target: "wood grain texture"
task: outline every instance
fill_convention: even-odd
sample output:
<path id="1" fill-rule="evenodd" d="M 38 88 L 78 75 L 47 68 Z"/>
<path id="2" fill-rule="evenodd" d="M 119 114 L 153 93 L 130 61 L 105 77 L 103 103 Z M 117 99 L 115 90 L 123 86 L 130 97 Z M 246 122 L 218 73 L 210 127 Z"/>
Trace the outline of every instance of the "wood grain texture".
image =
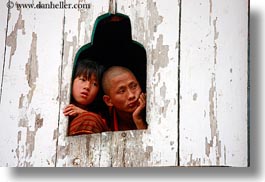
<path id="1" fill-rule="evenodd" d="M 92 159 L 88 155 L 90 151 L 89 151 L 90 140 L 92 143 L 99 139 L 95 136 L 89 136 L 67 137 L 68 117 L 63 116 L 63 109 L 69 104 L 70 100 L 70 93 L 71 79 L 74 60 L 76 54 L 79 49 L 85 44 L 90 43 L 93 29 L 94 23 L 97 17 L 108 12 L 109 4 L 110 3 L 106 0 L 95 3 L 92 3 L 95 1 L 86 1 L 85 4 L 90 4 L 90 8 L 86 9 L 67 9 L 65 10 L 63 31 L 64 35 L 63 40 L 63 56 L 61 66 L 61 72 L 60 81 L 61 85 L 60 100 L 59 129 L 58 137 L 57 158 L 57 162 L 56 166 L 91 166 L 91 162 L 89 159 Z M 93 162 L 92 163 L 96 166 L 100 165 Z M 70 3 L 71 1 L 67 1 Z"/>
<path id="2" fill-rule="evenodd" d="M 178 11 L 175 9 L 170 9 L 170 5 L 164 6 L 163 1 L 137 1 L 127 2 L 119 1 L 117 4 L 117 12 L 125 14 L 130 17 L 132 24 L 132 32 L 133 38 L 144 46 L 147 52 L 149 64 L 147 72 L 150 82 L 148 83 L 148 101 L 150 105 L 147 110 L 149 127 L 147 131 L 106 132 L 100 135 L 79 136 L 77 140 L 73 140 L 74 137 L 65 137 L 67 126 L 67 120 L 61 113 L 59 144 L 58 149 L 68 152 L 68 155 L 60 155 L 61 151 L 58 151 L 58 161 L 57 166 L 92 166 L 96 167 L 101 166 L 125 167 L 140 166 L 173 166 L 177 164 L 177 119 L 175 111 L 177 110 L 177 81 L 177 73 L 175 69 L 177 66 L 177 56 L 178 50 L 176 46 L 178 43 L 178 18 L 173 18 L 166 15 L 169 11 L 173 16 L 178 17 Z M 80 29 L 71 29 L 79 26 L 73 26 L 74 22 L 80 22 L 80 19 L 85 20 L 82 14 L 78 14 L 74 17 L 81 17 L 78 19 L 68 19 L 66 11 L 65 27 L 65 31 L 71 30 L 71 36 L 66 32 L 65 43 L 65 51 L 63 72 L 62 83 L 62 108 L 69 103 L 69 89 L 72 64 L 74 57 L 73 53 L 77 51 L 78 45 L 81 46 L 85 42 L 79 42 L 77 38 L 81 34 Z M 100 5 L 106 8 L 104 13 L 101 8 L 96 8 L 100 4 L 96 4 L 95 8 L 96 12 L 90 13 L 91 9 L 86 12 L 89 16 L 84 23 L 90 23 L 84 27 L 91 27 L 86 31 L 86 36 L 91 36 L 92 24 L 98 16 L 107 12 L 108 2 Z M 73 165 L 73 161 L 78 158 L 78 165 Z M 67 42 L 69 39 L 77 42 L 71 44 Z M 171 33 L 164 34 L 165 29 Z M 174 1 L 177 8 L 178 6 L 178 1 Z M 167 78 L 171 78 L 172 82 L 168 82 Z M 87 43 L 92 38 L 87 38 Z M 163 151 L 160 149 L 165 144 Z M 69 16 L 69 18 L 73 16 L 72 12 Z M 86 153 L 80 153 L 80 151 L 86 151 Z M 162 7 L 159 12 L 158 7 Z M 71 55 L 68 54 L 71 49 Z M 171 93 L 169 90 L 175 90 Z M 69 50 L 68 44 L 71 46 Z M 138 12 L 144 12 L 139 14 Z"/>
<path id="3" fill-rule="evenodd" d="M 8 0 L 4 0 L 0 2 L 1 11 L 0 20 L 0 54 L 0 102 L 1 104 L 2 87 L 3 69 L 5 61 L 4 62 L 5 56 L 4 58 L 6 46 L 6 40 L 8 24 L 7 25 L 8 17 L 8 7 L 10 6 Z"/>
<path id="4" fill-rule="evenodd" d="M 182 1 L 181 32 L 180 89 L 181 98 L 180 103 L 180 165 L 187 166 L 247 166 L 247 103 L 248 55 L 248 1 L 240 1 L 242 0 L 230 1 L 195 0 L 193 1 Z"/>
<path id="5" fill-rule="evenodd" d="M 147 53 L 147 114 L 148 130 L 123 131 L 70 137 L 67 136 L 68 118 L 63 115 L 63 110 L 70 100 L 71 79 L 74 59 L 77 52 L 83 45 L 90 42 L 95 21 L 97 17 L 108 12 L 113 0 L 92 1 L 94 0 L 79 1 L 79 4 L 88 4 L 87 8 L 39 9 L 26 8 L 22 9 L 12 8 L 8 14 L 5 1 L 0 2 L 0 43 L 5 46 L 0 47 L 0 56 L 1 90 L 0 114 L 2 125 L 0 132 L 0 166 L 24 167 L 29 166 L 40 167 L 133 167 L 170 166 L 234 166 L 245 167 L 248 163 L 247 115 L 248 43 L 248 0 L 229 1 L 195 0 L 184 1 L 178 0 L 132 0 L 126 1 L 116 0 L 116 9 L 118 13 L 128 15 L 131 21 L 133 39 L 143 45 Z M 19 3 L 30 3 L 25 0 L 20 0 Z M 41 3 L 51 3 L 47 0 L 42 0 Z M 78 3 L 68 0 L 64 3 Z M 61 3 L 57 0 L 52 3 Z"/>
<path id="6" fill-rule="evenodd" d="M 10 10 L 6 42 L 5 63 L 2 89 L 2 98 L 0 107 L 1 119 L 4 127 L 1 127 L 1 165 L 10 166 L 55 166 L 57 136 L 54 136 L 58 127 L 59 99 L 58 101 L 59 91 L 59 83 L 58 72 L 61 62 L 63 15 L 63 11 L 52 9 L 43 10 L 37 9 L 18 9 L 15 7 Z M 20 1 L 20 3 L 28 3 L 28 1 Z M 47 29 L 47 25 L 53 28 Z M 49 1 L 41 1 L 44 3 Z"/>

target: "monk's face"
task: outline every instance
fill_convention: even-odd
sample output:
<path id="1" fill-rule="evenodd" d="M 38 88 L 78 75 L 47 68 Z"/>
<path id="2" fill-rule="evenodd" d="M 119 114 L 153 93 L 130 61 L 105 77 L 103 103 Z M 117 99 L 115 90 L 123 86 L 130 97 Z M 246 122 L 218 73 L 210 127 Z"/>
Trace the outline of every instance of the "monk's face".
<path id="1" fill-rule="evenodd" d="M 140 86 L 134 75 L 128 72 L 124 72 L 124 73 L 114 77 L 110 80 L 110 93 L 109 91 L 110 102 L 115 108 L 118 112 L 122 112 L 131 113 L 135 111 L 139 104 L 138 100 L 140 95 L 142 91 Z"/>

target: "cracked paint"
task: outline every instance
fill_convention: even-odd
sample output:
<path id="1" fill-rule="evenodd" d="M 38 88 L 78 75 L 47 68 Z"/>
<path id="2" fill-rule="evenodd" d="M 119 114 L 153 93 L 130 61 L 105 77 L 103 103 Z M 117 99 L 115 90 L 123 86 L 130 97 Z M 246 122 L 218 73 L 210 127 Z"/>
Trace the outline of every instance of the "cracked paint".
<path id="1" fill-rule="evenodd" d="M 201 164 L 201 159 L 199 158 L 193 159 L 193 154 L 188 155 L 190 156 L 190 159 L 188 163 L 188 166 L 200 166 Z"/>
<path id="2" fill-rule="evenodd" d="M 22 31 L 23 36 L 25 33 L 24 20 L 22 18 L 22 11 L 20 10 L 19 16 L 14 28 L 12 32 L 8 35 L 6 41 L 7 39 L 6 44 L 7 46 L 11 47 L 11 50 L 9 60 L 8 68 L 10 69 L 12 56 L 14 55 L 17 47 L 17 35 L 19 30 L 23 30 Z"/>
<path id="3" fill-rule="evenodd" d="M 212 150 L 215 151 L 216 165 L 220 165 L 220 161 L 222 156 L 221 149 L 221 142 L 219 138 L 218 124 L 217 119 L 217 109 L 218 111 L 217 102 L 216 87 L 215 78 L 215 74 L 212 74 L 211 87 L 209 91 L 209 117 L 210 121 L 211 137 L 209 142 L 207 137 L 205 137 L 205 154 L 209 157 Z"/>
<path id="4" fill-rule="evenodd" d="M 212 19 L 211 21 L 212 15 L 212 9 L 213 7 L 212 0 L 209 0 L 209 23 L 210 27 L 211 25 Z"/>
<path id="5" fill-rule="evenodd" d="M 28 62 L 25 67 L 25 73 L 27 77 L 28 85 L 30 88 L 30 89 L 27 95 L 28 101 L 28 103 L 31 103 L 32 98 L 34 94 L 34 91 L 36 87 L 36 80 L 38 76 L 38 68 L 37 51 L 37 34 L 33 32 L 32 31 L 32 36 L 31 49 L 30 47 Z"/>
<path id="6" fill-rule="evenodd" d="M 156 51 L 153 51 L 152 57 L 154 61 L 153 65 L 155 70 L 154 69 L 154 73 L 157 73 L 160 68 L 164 68 L 168 66 L 169 60 L 168 56 L 169 46 L 167 45 L 163 45 L 163 35 L 160 34 L 157 40 L 156 49 L 155 47 Z"/>
<path id="7" fill-rule="evenodd" d="M 29 124 L 28 119 L 27 117 L 20 119 L 19 125 L 20 129 L 17 136 L 17 142 L 16 155 L 18 162 L 17 166 L 29 167 L 34 165 L 33 164 L 30 159 L 31 159 L 32 156 L 36 145 L 35 140 L 36 134 L 39 129 L 42 128 L 43 124 L 43 119 L 41 116 L 41 114 L 36 114 L 35 117 L 35 121 L 34 130 L 32 130 Z M 25 143 L 24 141 L 25 139 Z"/>
<path id="8" fill-rule="evenodd" d="M 217 30 L 217 25 L 216 27 L 217 21 L 217 16 L 213 23 L 214 25 L 214 64 L 216 64 L 217 60 L 217 40 L 219 36 L 219 32 Z"/>
<path id="9" fill-rule="evenodd" d="M 193 101 L 196 101 L 198 96 L 197 93 L 194 93 L 193 96 Z"/>
<path id="10" fill-rule="evenodd" d="M 216 98 L 217 100 L 216 91 L 215 80 L 215 76 L 214 73 L 212 79 L 211 83 L 211 87 L 209 91 L 209 104 L 210 102 L 209 106 L 210 110 L 209 109 L 210 123 L 211 133 L 211 137 L 212 139 L 215 135 L 217 130 L 217 123 L 216 114 L 217 106 L 215 100 Z"/>
<path id="11" fill-rule="evenodd" d="M 19 99 L 19 107 L 17 108 L 21 109 L 23 106 L 23 102 L 25 98 L 25 97 L 22 93 Z"/>
<path id="12" fill-rule="evenodd" d="M 62 71 L 64 74 L 65 70 L 69 64 L 73 65 L 75 54 L 68 54 L 71 52 L 75 53 L 78 47 L 77 45 L 78 43 L 77 37 L 75 36 L 73 36 L 71 41 L 66 40 L 70 38 L 68 38 L 68 34 L 66 31 L 64 34 L 64 55 L 62 65 Z M 60 97 L 61 102 L 62 102 L 65 104 L 69 103 L 69 89 L 71 81 L 71 77 L 68 83 L 67 81 L 67 84 L 63 85 L 59 85 Z M 59 80 L 61 80 L 64 78 L 61 78 L 61 73 L 59 70 L 58 73 Z M 62 86 L 62 88 L 60 87 Z M 59 69 L 60 71 L 60 68 Z"/>

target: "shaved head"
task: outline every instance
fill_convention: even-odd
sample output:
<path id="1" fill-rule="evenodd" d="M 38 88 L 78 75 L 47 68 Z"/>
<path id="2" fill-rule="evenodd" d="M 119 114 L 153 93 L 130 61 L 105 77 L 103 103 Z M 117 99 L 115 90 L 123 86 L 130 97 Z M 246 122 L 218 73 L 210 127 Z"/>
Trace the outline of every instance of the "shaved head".
<path id="1" fill-rule="evenodd" d="M 109 92 L 112 86 L 111 84 L 111 80 L 116 77 L 120 75 L 125 73 L 129 73 L 133 75 L 135 77 L 133 73 L 128 68 L 120 66 L 113 66 L 109 68 L 104 72 L 102 79 L 102 86 L 103 90 L 106 95 L 109 95 Z"/>

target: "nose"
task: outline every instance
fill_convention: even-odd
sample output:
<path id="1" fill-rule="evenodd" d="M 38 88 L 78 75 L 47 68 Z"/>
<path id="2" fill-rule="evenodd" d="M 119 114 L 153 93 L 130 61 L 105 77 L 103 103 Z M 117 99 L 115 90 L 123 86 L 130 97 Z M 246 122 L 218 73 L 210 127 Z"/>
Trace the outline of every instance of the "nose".
<path id="1" fill-rule="evenodd" d="M 84 89 L 89 90 L 91 85 L 90 82 L 91 81 L 86 81 L 84 85 Z"/>
<path id="2" fill-rule="evenodd" d="M 134 91 L 133 93 L 133 91 L 129 89 L 128 92 L 128 99 L 130 100 L 134 100 L 136 98 L 135 93 Z"/>

